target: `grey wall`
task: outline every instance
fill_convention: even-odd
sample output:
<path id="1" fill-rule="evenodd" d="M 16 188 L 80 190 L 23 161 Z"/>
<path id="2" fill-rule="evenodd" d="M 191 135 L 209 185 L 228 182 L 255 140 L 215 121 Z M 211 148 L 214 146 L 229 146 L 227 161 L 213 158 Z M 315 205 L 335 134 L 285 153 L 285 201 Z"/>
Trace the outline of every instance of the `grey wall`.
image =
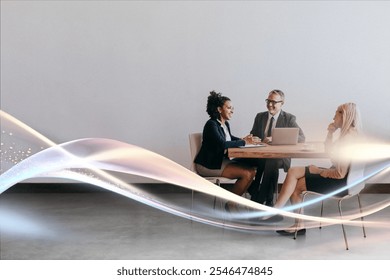
<path id="1" fill-rule="evenodd" d="M 295 114 L 309 141 L 323 139 L 338 104 L 351 101 L 359 104 L 367 134 L 390 142 L 389 119 L 390 89 L 390 2 L 379 1 L 183 1 L 1 1 L 1 108 L 58 143 L 85 137 L 106 137 L 141 146 L 163 155 L 187 167 L 190 165 L 188 134 L 193 131 L 200 131 L 207 119 L 205 107 L 209 90 L 219 91 L 231 98 L 235 107 L 235 114 L 231 123 L 234 135 L 243 136 L 250 131 L 255 113 L 265 110 L 264 98 L 271 89 L 278 88 L 286 92 L 287 100 L 284 109 Z"/>

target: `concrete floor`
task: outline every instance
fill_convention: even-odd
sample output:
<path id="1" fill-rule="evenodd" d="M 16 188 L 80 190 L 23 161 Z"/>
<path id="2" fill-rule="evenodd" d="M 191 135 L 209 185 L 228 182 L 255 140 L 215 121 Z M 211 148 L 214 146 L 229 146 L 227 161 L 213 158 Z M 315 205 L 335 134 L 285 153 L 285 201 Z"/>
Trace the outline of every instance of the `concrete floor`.
<path id="1" fill-rule="evenodd" d="M 279 260 L 293 259 L 298 260 L 329 260 L 390 259 L 390 241 L 389 228 L 383 227 L 375 228 L 371 227 L 367 228 L 367 238 L 363 238 L 361 227 L 346 226 L 350 250 L 345 250 L 341 228 L 338 224 L 320 229 L 316 228 L 308 229 L 306 235 L 294 240 L 290 237 L 280 236 L 271 230 L 254 233 L 235 231 L 196 222 L 173 215 L 110 192 L 86 192 L 84 193 L 4 193 L 0 195 L 0 258 L 4 260 L 108 260 L 123 260 L 127 259 L 138 260 L 166 259 L 175 260 L 225 260 L 229 259 L 252 260 L 260 259 Z M 372 204 L 390 198 L 390 194 L 362 194 L 362 205 Z M 384 221 L 389 223 L 390 209 L 386 208 L 379 213 L 368 216 L 366 220 Z M 170 198 L 191 205 L 191 193 L 166 193 Z M 194 205 L 201 201 L 205 201 L 201 195 L 196 195 Z M 346 201 L 345 208 L 356 200 Z M 291 223 L 291 221 L 285 219 L 284 223 Z M 208 203 L 212 212 L 212 203 Z"/>

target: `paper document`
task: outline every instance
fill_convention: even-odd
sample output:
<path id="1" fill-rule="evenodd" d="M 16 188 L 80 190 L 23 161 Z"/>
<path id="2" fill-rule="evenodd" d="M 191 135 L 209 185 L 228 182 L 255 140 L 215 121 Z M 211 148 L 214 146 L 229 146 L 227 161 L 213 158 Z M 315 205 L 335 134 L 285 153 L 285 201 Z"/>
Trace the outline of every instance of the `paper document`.
<path id="1" fill-rule="evenodd" d="M 259 147 L 263 147 L 267 145 L 264 144 L 248 144 L 244 146 L 239 146 L 239 148 L 250 148 Z"/>

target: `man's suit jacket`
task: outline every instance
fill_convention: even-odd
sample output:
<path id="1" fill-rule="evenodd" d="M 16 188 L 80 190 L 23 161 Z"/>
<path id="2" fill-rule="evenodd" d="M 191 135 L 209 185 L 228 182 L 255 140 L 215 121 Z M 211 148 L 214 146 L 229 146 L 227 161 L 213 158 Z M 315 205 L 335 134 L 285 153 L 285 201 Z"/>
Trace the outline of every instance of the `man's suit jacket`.
<path id="1" fill-rule="evenodd" d="M 231 135 L 229 123 L 225 122 L 232 140 L 233 141 L 226 141 L 225 134 L 224 130 L 219 122 L 215 119 L 209 119 L 206 123 L 203 130 L 203 139 L 201 148 L 199 152 L 194 161 L 194 162 L 203 166 L 210 169 L 217 169 L 221 168 L 223 159 L 228 148 L 236 147 L 245 145 L 245 141 L 235 136 Z"/>
<path id="2" fill-rule="evenodd" d="M 299 126 L 296 121 L 296 117 L 292 114 L 285 112 L 282 109 L 275 125 L 275 127 L 298 127 L 299 131 L 298 142 L 305 142 L 305 138 L 304 134 L 302 130 Z M 256 115 L 252 129 L 250 133 L 262 139 L 266 138 L 264 132 L 267 124 L 268 118 L 268 111 L 264 111 L 266 112 L 261 112 Z M 291 158 L 283 158 L 283 168 L 286 173 L 291 163 Z"/>

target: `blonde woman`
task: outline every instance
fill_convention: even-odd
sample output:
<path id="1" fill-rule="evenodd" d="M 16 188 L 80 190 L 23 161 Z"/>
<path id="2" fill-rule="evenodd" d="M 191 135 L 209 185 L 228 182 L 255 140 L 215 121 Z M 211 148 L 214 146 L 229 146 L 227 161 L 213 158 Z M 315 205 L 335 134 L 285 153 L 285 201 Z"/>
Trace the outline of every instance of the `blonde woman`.
<path id="1" fill-rule="evenodd" d="M 332 158 L 332 166 L 329 168 L 321 168 L 314 165 L 303 167 L 291 167 L 288 172 L 280 193 L 274 207 L 281 208 L 290 200 L 292 205 L 297 204 L 302 202 L 302 193 L 305 191 L 311 191 L 325 194 L 336 190 L 346 185 L 346 181 L 350 163 L 349 159 Z M 336 111 L 332 122 L 328 127 L 328 132 L 325 143 L 325 147 L 326 151 L 331 153 L 338 149 L 342 149 L 342 145 L 348 145 L 349 141 L 353 141 L 361 133 L 361 125 L 359 113 L 357 106 L 353 103 L 346 103 L 339 106 Z M 301 220 L 296 220 L 295 224 L 290 229 L 276 231 L 282 235 L 293 235 L 298 226 L 298 235 L 302 235 L 306 233 L 306 229 L 304 228 Z M 340 128 L 339 138 L 333 142 L 333 134 Z"/>

